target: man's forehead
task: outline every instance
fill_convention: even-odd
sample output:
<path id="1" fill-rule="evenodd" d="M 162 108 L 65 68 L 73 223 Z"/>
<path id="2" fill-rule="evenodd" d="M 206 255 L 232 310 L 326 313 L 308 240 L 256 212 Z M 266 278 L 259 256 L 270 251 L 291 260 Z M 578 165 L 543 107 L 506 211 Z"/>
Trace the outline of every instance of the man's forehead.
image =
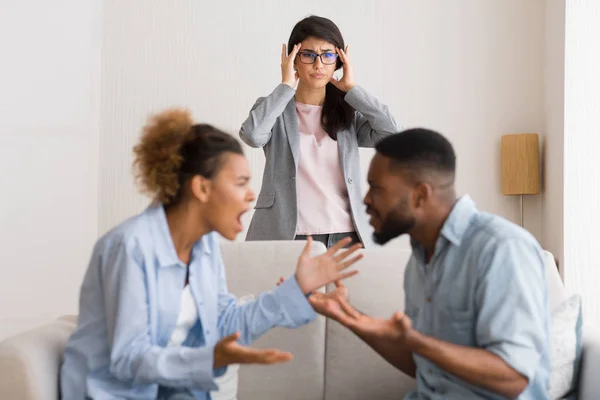
<path id="1" fill-rule="evenodd" d="M 377 153 L 373 158 L 369 169 L 368 176 L 369 181 L 381 183 L 382 184 L 386 182 L 397 184 L 400 182 L 405 182 L 407 178 L 407 171 L 395 163 L 393 159 L 390 158 Z"/>
<path id="2" fill-rule="evenodd" d="M 372 160 L 369 170 L 369 175 L 373 174 L 375 178 L 375 176 L 380 177 L 384 177 L 392 174 L 392 164 L 393 160 L 390 158 L 382 155 L 378 153 L 376 153 Z"/>

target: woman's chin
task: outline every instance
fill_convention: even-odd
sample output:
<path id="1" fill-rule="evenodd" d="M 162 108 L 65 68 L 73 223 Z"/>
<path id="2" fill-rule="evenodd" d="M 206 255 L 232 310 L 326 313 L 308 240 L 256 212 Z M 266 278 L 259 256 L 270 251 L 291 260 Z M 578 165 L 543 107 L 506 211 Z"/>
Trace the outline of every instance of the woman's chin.
<path id="1" fill-rule="evenodd" d="M 235 240 L 240 233 L 243 232 L 244 228 L 242 224 L 238 223 L 234 226 L 226 227 L 226 228 L 218 230 L 218 233 L 224 238 L 232 241 Z"/>
<path id="2" fill-rule="evenodd" d="M 329 81 L 326 79 L 315 79 L 309 78 L 309 79 L 303 82 L 305 87 L 311 89 L 324 89 Z"/>

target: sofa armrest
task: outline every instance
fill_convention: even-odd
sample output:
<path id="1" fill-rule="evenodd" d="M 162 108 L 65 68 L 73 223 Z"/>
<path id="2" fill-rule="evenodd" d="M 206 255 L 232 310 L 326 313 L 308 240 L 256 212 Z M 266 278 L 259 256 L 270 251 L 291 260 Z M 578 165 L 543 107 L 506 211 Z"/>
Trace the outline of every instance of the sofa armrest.
<path id="1" fill-rule="evenodd" d="M 59 372 L 65 344 L 70 335 L 76 327 L 73 317 L 65 317 L 57 320 L 47 325 L 21 333 L 5 340 L 0 343 L 0 399 L 35 400 L 39 399 L 56 400 L 59 394 Z"/>
<path id="2" fill-rule="evenodd" d="M 600 379 L 597 378 L 600 371 L 600 330 L 586 326 L 583 330 L 583 344 L 582 357 L 578 380 L 578 400 L 597 400 L 600 392 Z"/>

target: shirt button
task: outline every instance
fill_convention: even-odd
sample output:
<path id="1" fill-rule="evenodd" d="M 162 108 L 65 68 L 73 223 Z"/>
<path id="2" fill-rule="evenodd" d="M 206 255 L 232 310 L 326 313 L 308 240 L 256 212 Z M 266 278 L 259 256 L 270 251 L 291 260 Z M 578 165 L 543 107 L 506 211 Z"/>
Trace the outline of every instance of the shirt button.
<path id="1" fill-rule="evenodd" d="M 426 300 L 428 303 L 431 302 L 431 297 L 427 297 Z"/>
<path id="2" fill-rule="evenodd" d="M 210 330 L 207 330 L 206 333 L 207 336 L 210 335 Z"/>
<path id="3" fill-rule="evenodd" d="M 348 183 L 352 184 L 353 183 L 353 179 L 352 178 L 348 178 Z"/>

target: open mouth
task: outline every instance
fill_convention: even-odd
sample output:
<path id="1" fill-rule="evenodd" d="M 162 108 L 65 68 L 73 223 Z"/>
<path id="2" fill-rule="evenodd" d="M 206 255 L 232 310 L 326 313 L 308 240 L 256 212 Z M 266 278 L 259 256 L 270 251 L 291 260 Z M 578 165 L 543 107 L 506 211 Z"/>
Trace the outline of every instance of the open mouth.
<path id="1" fill-rule="evenodd" d="M 239 214 L 236 220 L 238 225 L 237 227 L 239 231 L 243 231 L 244 227 L 242 222 L 242 218 L 245 213 L 249 211 L 249 209 L 245 209 L 244 211 Z"/>

